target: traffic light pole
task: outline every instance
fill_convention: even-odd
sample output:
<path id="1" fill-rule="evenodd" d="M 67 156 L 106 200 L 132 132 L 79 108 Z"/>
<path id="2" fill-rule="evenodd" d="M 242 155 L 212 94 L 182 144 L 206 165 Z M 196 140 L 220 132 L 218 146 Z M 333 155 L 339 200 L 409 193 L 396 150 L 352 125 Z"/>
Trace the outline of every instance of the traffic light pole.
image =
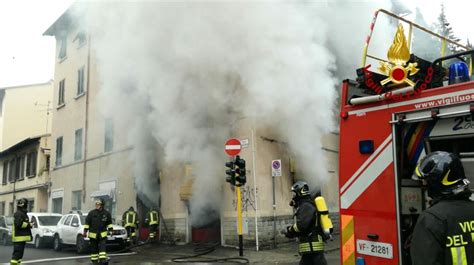
<path id="1" fill-rule="evenodd" d="M 241 192 L 241 190 L 240 186 L 237 186 L 236 188 L 237 202 L 237 223 L 238 227 L 239 247 L 239 256 L 243 256 L 243 235 L 242 229 L 243 231 L 242 212 Z"/>
<path id="2" fill-rule="evenodd" d="M 241 186 L 245 185 L 246 181 L 246 170 L 245 166 L 246 162 L 237 155 L 233 161 L 227 162 L 225 163 L 226 169 L 225 174 L 226 172 L 226 182 L 228 182 L 233 186 L 235 186 L 237 201 L 237 226 L 239 241 L 239 255 L 243 257 L 243 233 L 242 209 L 241 190 Z"/>

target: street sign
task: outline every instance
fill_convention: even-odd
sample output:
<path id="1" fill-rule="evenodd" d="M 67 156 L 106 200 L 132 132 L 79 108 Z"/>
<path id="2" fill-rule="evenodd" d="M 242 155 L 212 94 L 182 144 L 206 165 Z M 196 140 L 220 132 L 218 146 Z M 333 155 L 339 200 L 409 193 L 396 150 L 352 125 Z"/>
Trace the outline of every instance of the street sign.
<path id="1" fill-rule="evenodd" d="M 247 148 L 249 145 L 249 139 L 242 139 L 241 141 L 240 139 L 242 149 Z"/>
<path id="2" fill-rule="evenodd" d="M 272 160 L 272 176 L 275 177 L 280 177 L 281 175 L 281 160 Z"/>
<path id="3" fill-rule="evenodd" d="M 227 140 L 225 144 L 225 152 L 230 156 L 234 156 L 240 153 L 241 149 L 241 145 L 240 140 L 235 138 L 230 138 L 232 139 Z"/>

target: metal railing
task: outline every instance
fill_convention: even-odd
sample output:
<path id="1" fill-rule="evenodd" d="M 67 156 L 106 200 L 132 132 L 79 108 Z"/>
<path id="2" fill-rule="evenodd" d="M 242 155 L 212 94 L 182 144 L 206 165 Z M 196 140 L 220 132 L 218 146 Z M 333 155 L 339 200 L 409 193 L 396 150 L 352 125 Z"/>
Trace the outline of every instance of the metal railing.
<path id="1" fill-rule="evenodd" d="M 469 50 L 469 47 L 466 46 L 447 38 L 428 29 L 424 27 L 410 21 L 393 13 L 383 9 L 380 9 L 375 12 L 370 28 L 370 31 L 366 39 L 363 55 L 362 63 L 362 67 L 365 67 L 366 65 L 367 58 L 375 59 L 376 60 L 386 62 L 386 60 L 377 57 L 373 55 L 368 54 L 368 49 L 379 13 L 382 13 L 406 23 L 409 25 L 408 39 L 407 42 L 408 48 L 411 54 L 413 30 L 414 27 L 428 34 L 441 40 L 441 53 L 439 57 L 445 57 L 446 47 L 447 43 L 451 44 L 464 50 Z M 469 72 L 471 75 L 472 69 L 472 59 L 469 65 Z"/>

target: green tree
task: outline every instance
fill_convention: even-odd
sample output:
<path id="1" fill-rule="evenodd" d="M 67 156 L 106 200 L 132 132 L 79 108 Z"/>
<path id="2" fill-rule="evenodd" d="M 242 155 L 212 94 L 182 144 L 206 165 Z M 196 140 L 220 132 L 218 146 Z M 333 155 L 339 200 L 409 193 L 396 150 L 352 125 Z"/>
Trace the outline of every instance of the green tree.
<path id="1" fill-rule="evenodd" d="M 452 27 L 448 21 L 445 12 L 445 8 L 443 2 L 441 5 L 441 11 L 438 17 L 438 20 L 435 26 L 437 30 L 437 33 L 441 35 L 446 38 L 459 43 L 460 39 L 459 38 L 455 36 L 454 32 Z M 452 53 L 458 52 L 460 50 L 457 46 L 450 43 L 446 43 L 446 48 Z M 448 54 L 448 52 L 445 53 Z"/>
<path id="2" fill-rule="evenodd" d="M 470 44 L 469 38 L 467 38 L 466 45 L 470 51 L 471 50 L 474 48 L 472 44 L 471 42 Z"/>

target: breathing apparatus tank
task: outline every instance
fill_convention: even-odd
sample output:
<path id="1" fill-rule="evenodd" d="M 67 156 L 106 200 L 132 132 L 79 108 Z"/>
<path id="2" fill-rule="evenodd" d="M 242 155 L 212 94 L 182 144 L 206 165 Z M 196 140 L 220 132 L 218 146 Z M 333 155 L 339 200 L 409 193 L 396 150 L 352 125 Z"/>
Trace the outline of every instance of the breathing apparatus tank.
<path id="1" fill-rule="evenodd" d="M 325 235 L 325 236 L 330 237 L 333 230 L 333 225 L 331 220 L 329 217 L 329 213 L 325 200 L 322 196 L 318 196 L 313 200 L 315 201 L 316 209 L 318 213 L 322 230 Z"/>

